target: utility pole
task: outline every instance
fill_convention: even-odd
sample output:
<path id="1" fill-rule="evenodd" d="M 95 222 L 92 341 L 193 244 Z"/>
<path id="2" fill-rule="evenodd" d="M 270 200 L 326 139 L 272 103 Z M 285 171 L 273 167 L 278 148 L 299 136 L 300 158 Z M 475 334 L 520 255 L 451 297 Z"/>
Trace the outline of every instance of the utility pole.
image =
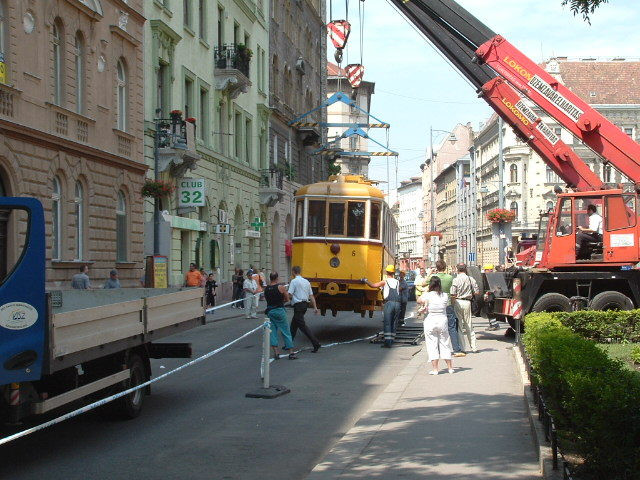
<path id="1" fill-rule="evenodd" d="M 434 168 L 433 164 L 434 160 L 433 143 L 433 130 L 430 126 L 430 211 L 431 230 L 432 232 L 436 231 L 435 224 L 435 213 L 434 190 Z"/>
<path id="2" fill-rule="evenodd" d="M 161 109 L 156 109 L 156 116 L 154 128 L 154 180 L 158 182 L 159 176 L 159 155 L 160 119 L 157 118 L 161 112 Z M 154 224 L 153 245 L 153 252 L 154 256 L 159 255 L 160 222 L 159 199 L 154 196 L 154 213 L 153 220 Z"/>
<path id="3" fill-rule="evenodd" d="M 471 223 L 470 234 L 470 247 L 468 251 L 474 252 L 475 256 L 474 263 L 476 263 L 477 259 L 477 199 L 476 171 L 475 160 L 475 149 L 472 145 L 469 151 L 470 155 L 470 173 L 471 179 L 470 184 L 471 190 L 470 201 L 468 205 L 470 208 L 470 219 Z"/>
<path id="4" fill-rule="evenodd" d="M 503 130 L 504 122 L 501 116 L 498 119 L 498 136 L 499 142 L 498 169 L 499 173 L 498 186 L 498 196 L 499 208 L 504 209 L 505 207 L 504 182 L 504 165 L 503 142 Z M 505 235 L 504 230 L 504 225 L 501 221 L 499 224 L 499 237 L 498 241 L 499 249 L 499 265 L 505 265 L 505 255 L 503 237 Z"/>

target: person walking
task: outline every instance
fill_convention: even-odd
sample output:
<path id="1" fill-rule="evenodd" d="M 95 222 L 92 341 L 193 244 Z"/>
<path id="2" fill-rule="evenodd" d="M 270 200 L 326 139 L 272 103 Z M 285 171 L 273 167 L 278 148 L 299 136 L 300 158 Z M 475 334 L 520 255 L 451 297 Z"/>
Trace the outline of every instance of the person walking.
<path id="1" fill-rule="evenodd" d="M 199 270 L 201 275 L 200 282 L 200 287 L 203 288 L 206 286 L 206 282 L 208 278 L 208 276 L 205 271 L 205 269 L 201 267 Z"/>
<path id="2" fill-rule="evenodd" d="M 442 292 L 446 294 L 448 300 L 446 309 L 448 332 L 453 352 L 453 356 L 458 357 L 462 357 L 467 355 L 461 350 L 460 343 L 458 332 L 458 318 L 456 317 L 455 310 L 450 300 L 450 293 L 453 280 L 453 276 L 447 272 L 447 264 L 442 260 L 438 260 L 436 263 L 436 272 L 434 276 L 440 279 Z"/>
<path id="3" fill-rule="evenodd" d="M 406 272 L 401 270 L 399 275 L 400 295 L 400 309 L 398 317 L 397 326 L 405 326 L 405 317 L 407 305 L 409 297 L 409 288 L 405 278 L 406 276 Z"/>
<path id="4" fill-rule="evenodd" d="M 234 308 L 243 308 L 242 302 L 238 301 L 243 298 L 243 288 L 244 278 L 242 269 L 236 268 L 235 270 L 236 274 L 232 277 L 233 287 L 233 300 L 237 302 L 234 304 Z"/>
<path id="5" fill-rule="evenodd" d="M 191 263 L 188 271 L 186 272 L 184 286 L 187 287 L 200 287 L 202 275 L 198 269 L 195 263 Z"/>
<path id="6" fill-rule="evenodd" d="M 297 358 L 294 349 L 293 339 L 287 319 L 284 303 L 290 301 L 290 297 L 285 286 L 279 283 L 279 276 L 277 272 L 270 273 L 270 283 L 264 290 L 264 295 L 267 305 L 266 312 L 271 324 L 270 342 L 274 355 L 275 360 L 280 358 L 279 341 L 278 332 L 284 337 L 285 349 L 290 352 L 288 358 L 292 360 Z"/>
<path id="7" fill-rule="evenodd" d="M 257 304 L 256 300 L 257 286 L 255 280 L 253 280 L 253 274 L 251 270 L 248 270 L 246 276 L 246 278 L 243 283 L 243 291 L 245 295 L 244 300 L 245 318 L 257 318 L 256 311 L 257 313 Z"/>
<path id="8" fill-rule="evenodd" d="M 372 283 L 364 277 L 361 281 L 372 288 L 382 288 L 384 301 L 383 318 L 383 324 L 384 342 L 380 347 L 387 348 L 391 348 L 395 337 L 396 323 L 400 310 L 400 285 L 398 280 L 394 278 L 395 270 L 395 265 L 388 265 L 385 269 L 386 277 L 381 281 L 376 283 Z"/>
<path id="9" fill-rule="evenodd" d="M 454 300 L 454 306 L 456 315 L 458 319 L 458 332 L 465 351 L 471 350 L 473 353 L 477 353 L 476 335 L 474 331 L 471 313 L 471 300 L 474 294 L 479 293 L 479 289 L 477 284 L 474 279 L 467 274 L 467 266 L 462 263 L 457 265 L 457 275 L 452 282 L 451 291 L 451 296 Z"/>
<path id="10" fill-rule="evenodd" d="M 433 368 L 429 373 L 431 375 L 439 375 L 439 359 L 444 360 L 448 368 L 448 373 L 454 373 L 452 361 L 451 343 L 449 335 L 448 320 L 446 309 L 449 303 L 448 295 L 443 291 L 441 279 L 437 276 L 432 276 L 429 283 L 428 291 L 421 296 L 417 301 L 422 305 L 420 310 L 427 313 L 424 323 L 425 343 L 428 356 L 432 364 Z"/>
<path id="11" fill-rule="evenodd" d="M 215 280 L 213 273 L 209 273 L 205 285 L 205 295 L 206 303 L 208 308 L 215 306 L 215 299 L 216 295 L 217 283 Z"/>
<path id="12" fill-rule="evenodd" d="M 425 292 L 429 282 L 429 278 L 424 267 L 420 267 L 419 274 L 415 277 L 414 281 L 415 291 L 415 295 L 416 299 L 420 297 Z"/>
<path id="13" fill-rule="evenodd" d="M 294 276 L 289 285 L 288 290 L 294 311 L 293 318 L 291 324 L 291 335 L 294 340 L 298 329 L 304 333 L 313 345 L 312 353 L 317 353 L 321 346 L 320 342 L 306 324 L 304 317 L 310 303 L 313 308 L 316 315 L 319 313 L 314 295 L 309 281 L 301 276 L 301 267 L 295 266 L 291 269 Z"/>
<path id="14" fill-rule="evenodd" d="M 72 276 L 72 289 L 91 289 L 90 278 L 89 280 L 88 271 L 89 269 L 87 265 L 81 265 L 79 273 Z"/>
<path id="15" fill-rule="evenodd" d="M 117 289 L 121 288 L 121 285 L 118 276 L 118 272 L 114 269 L 110 271 L 110 275 L 109 279 L 107 279 L 103 286 L 103 289 Z"/>

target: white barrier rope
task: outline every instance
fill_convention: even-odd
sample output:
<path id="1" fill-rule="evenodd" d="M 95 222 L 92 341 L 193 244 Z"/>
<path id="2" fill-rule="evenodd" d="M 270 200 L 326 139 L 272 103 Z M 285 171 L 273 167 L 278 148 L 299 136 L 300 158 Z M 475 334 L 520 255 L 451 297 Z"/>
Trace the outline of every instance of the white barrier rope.
<path id="1" fill-rule="evenodd" d="M 145 382 L 139 385 L 128 389 L 70 412 L 66 414 L 34 427 L 22 431 L 4 438 L 0 439 L 0 445 L 2 445 L 57 424 L 106 404 L 165 378 L 186 368 L 201 362 L 222 351 L 250 335 L 263 328 L 265 324 L 263 323 L 232 341 L 214 350 L 159 376 Z"/>

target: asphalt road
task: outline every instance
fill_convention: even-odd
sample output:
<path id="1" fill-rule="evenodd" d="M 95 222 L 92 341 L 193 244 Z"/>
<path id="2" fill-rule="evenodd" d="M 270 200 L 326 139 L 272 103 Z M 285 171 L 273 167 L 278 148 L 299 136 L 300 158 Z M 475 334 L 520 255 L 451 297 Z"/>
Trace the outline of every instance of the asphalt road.
<path id="1" fill-rule="evenodd" d="M 383 389 L 408 362 L 419 347 L 403 346 L 387 350 L 366 341 L 320 349 L 316 355 L 304 350 L 295 361 L 283 359 L 271 364 L 271 383 L 290 387 L 291 394 L 271 400 L 245 398 L 245 394 L 259 386 L 260 334 L 254 334 L 215 356 L 153 385 L 151 396 L 147 396 L 141 417 L 128 421 L 106 420 L 97 413 L 91 412 L 24 438 L 0 448 L 0 478 L 23 479 L 223 479 L 303 479 L 357 420 Z M 377 332 L 381 325 L 381 313 L 370 319 L 342 312 L 336 318 L 307 316 L 309 324 L 323 344 L 366 337 Z M 176 341 L 192 342 L 197 357 L 238 337 L 262 322 L 238 317 L 214 322 L 172 338 Z M 186 360 L 153 360 L 154 375 L 162 374 Z M 297 337 L 297 345 L 310 347 L 305 337 Z"/>

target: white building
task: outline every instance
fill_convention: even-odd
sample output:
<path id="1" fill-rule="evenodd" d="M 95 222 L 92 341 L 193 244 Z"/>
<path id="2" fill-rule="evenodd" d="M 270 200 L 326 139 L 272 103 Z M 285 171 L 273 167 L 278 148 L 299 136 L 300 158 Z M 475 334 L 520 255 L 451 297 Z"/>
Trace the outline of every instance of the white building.
<path id="1" fill-rule="evenodd" d="M 411 179 L 402 181 L 397 191 L 398 203 L 398 212 L 397 216 L 398 228 L 398 253 L 400 268 L 404 270 L 412 270 L 424 266 L 423 241 L 423 198 L 422 181 L 421 177 L 412 177 Z"/>

